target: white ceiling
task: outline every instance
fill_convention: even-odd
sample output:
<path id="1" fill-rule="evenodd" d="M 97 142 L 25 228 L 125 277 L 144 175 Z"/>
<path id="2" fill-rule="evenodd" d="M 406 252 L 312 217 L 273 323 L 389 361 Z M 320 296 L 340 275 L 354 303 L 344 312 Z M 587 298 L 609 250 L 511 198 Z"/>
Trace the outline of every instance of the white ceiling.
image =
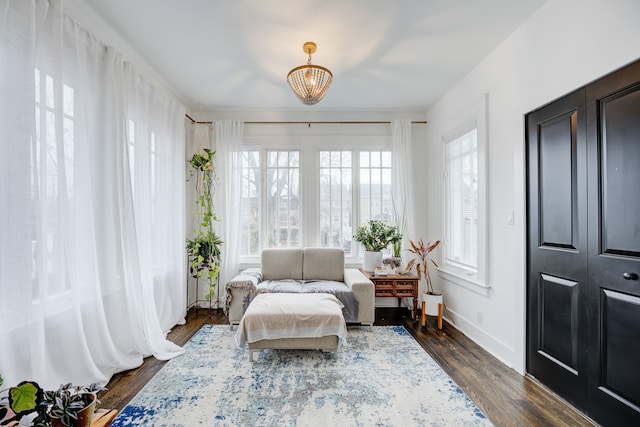
<path id="1" fill-rule="evenodd" d="M 409 110 L 425 110 L 466 74 L 543 4 L 545 0 L 83 0 L 132 46 L 179 94 L 193 108 L 208 110 L 234 109 Z M 319 47 L 311 62 L 331 69 L 335 79 L 325 98 L 318 105 L 310 107 L 302 104 L 287 85 L 286 76 L 291 68 L 306 63 L 307 57 L 302 48 L 304 41 L 315 41 Z"/>

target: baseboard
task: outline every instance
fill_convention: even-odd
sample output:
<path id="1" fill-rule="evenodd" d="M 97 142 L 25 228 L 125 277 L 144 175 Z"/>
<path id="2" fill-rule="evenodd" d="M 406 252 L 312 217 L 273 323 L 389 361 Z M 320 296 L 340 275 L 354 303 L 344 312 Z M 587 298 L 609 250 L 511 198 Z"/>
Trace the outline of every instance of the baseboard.
<path id="1" fill-rule="evenodd" d="M 447 310 L 455 320 L 455 324 L 450 317 L 445 315 L 444 317 L 450 325 L 465 335 L 508 367 L 514 369 L 513 361 L 515 357 L 515 349 L 495 337 L 491 335 L 463 316 L 447 307 Z"/>

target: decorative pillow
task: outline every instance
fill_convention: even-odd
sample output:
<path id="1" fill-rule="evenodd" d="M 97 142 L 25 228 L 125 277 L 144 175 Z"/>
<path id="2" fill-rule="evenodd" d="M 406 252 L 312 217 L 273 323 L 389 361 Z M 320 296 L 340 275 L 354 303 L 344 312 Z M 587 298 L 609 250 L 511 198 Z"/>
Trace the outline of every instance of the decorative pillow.
<path id="1" fill-rule="evenodd" d="M 303 280 L 319 280 L 336 281 L 340 282 L 344 281 L 345 256 L 343 250 L 339 248 L 305 248 L 303 258 Z"/>
<path id="2" fill-rule="evenodd" d="M 288 249 L 265 249 L 262 251 L 261 262 L 263 280 L 277 280 L 286 279 L 303 280 L 302 270 L 303 260 L 303 253 L 302 249 L 296 248 Z"/>

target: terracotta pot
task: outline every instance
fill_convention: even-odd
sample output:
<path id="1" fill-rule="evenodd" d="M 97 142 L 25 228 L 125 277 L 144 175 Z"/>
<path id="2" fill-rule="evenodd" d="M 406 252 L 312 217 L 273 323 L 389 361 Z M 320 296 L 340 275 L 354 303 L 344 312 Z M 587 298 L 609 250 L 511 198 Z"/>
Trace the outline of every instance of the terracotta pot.
<path id="1" fill-rule="evenodd" d="M 85 408 L 78 412 L 78 416 L 76 421 L 72 423 L 73 426 L 78 427 L 90 427 L 93 420 L 93 415 L 95 410 L 96 402 L 96 395 L 92 393 L 85 393 L 84 396 L 87 396 L 86 400 L 90 402 Z M 49 416 L 49 418 L 52 427 L 64 427 L 60 418 Z"/>

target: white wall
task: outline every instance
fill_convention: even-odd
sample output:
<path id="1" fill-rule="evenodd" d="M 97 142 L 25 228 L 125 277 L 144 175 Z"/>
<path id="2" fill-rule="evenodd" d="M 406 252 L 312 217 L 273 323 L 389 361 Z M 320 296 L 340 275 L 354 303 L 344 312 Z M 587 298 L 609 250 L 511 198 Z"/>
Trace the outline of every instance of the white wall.
<path id="1" fill-rule="evenodd" d="M 433 106 L 427 113 L 427 138 L 430 167 L 428 194 L 428 234 L 432 240 L 443 235 L 441 205 L 432 201 L 441 200 L 441 180 L 442 136 L 451 130 L 446 123 L 455 122 L 455 117 L 488 92 L 488 250 L 490 291 L 488 297 L 439 279 L 437 286 L 446 292 L 445 300 L 459 328 L 466 334 L 507 364 L 523 374 L 525 366 L 526 232 L 525 199 L 524 114 L 592 81 L 640 57 L 640 0 L 549 0 L 536 13 Z M 515 211 L 515 225 L 507 225 L 506 218 L 511 210 Z M 482 323 L 478 322 L 478 311 L 482 312 Z"/>

